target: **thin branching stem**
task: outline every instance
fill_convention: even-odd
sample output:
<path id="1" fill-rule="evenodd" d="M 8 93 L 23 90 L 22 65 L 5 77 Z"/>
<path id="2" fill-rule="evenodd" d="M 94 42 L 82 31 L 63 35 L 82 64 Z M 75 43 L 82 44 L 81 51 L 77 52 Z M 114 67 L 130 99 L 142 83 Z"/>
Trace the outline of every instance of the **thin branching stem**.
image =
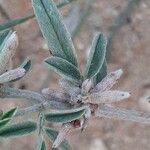
<path id="1" fill-rule="evenodd" d="M 8 87 L 1 87 L 0 90 L 0 97 L 3 98 L 17 98 L 27 100 L 34 105 L 27 107 L 19 109 L 16 115 L 17 116 L 21 116 L 26 114 L 27 113 L 38 112 L 44 110 L 61 110 L 73 108 L 71 107 L 73 106 L 64 100 L 54 96 L 49 96 L 49 97 L 47 100 L 41 93 L 33 92 L 33 91 L 17 89 Z"/>
<path id="2" fill-rule="evenodd" d="M 3 98 L 18 98 L 25 99 L 32 103 L 37 103 L 42 102 L 44 101 L 44 97 L 40 94 L 32 91 L 27 90 L 23 90 L 14 88 L 7 87 L 3 86 L 5 87 L 1 87 L 0 90 L 0 97 Z"/>
<path id="3" fill-rule="evenodd" d="M 49 110 L 49 111 L 52 110 L 63 110 L 70 109 L 73 107 L 68 103 L 66 103 L 54 101 L 47 101 L 45 102 L 31 106 L 19 109 L 18 110 L 15 116 L 15 117 L 22 116 L 26 114 L 37 112 Z"/>

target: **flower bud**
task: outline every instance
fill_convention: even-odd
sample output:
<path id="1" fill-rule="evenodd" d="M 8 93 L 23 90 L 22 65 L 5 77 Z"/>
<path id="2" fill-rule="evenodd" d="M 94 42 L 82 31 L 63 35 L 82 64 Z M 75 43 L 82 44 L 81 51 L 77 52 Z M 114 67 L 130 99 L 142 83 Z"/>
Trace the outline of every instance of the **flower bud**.
<path id="1" fill-rule="evenodd" d="M 92 86 L 92 80 L 88 79 L 86 79 L 82 84 L 82 93 L 85 94 L 89 92 L 91 90 Z"/>
<path id="2" fill-rule="evenodd" d="M 61 79 L 59 82 L 59 84 L 62 90 L 67 93 L 71 96 L 77 95 L 81 93 L 81 89 L 77 86 L 79 85 L 76 85 L 69 81 L 64 79 Z"/>
<path id="3" fill-rule="evenodd" d="M 97 104 L 104 103 L 110 103 L 120 101 L 122 100 L 130 97 L 130 94 L 128 92 L 124 92 L 115 90 L 113 91 L 107 91 L 100 93 L 93 93 L 90 95 L 88 95 L 86 100 L 84 101 L 87 103 Z"/>
<path id="4" fill-rule="evenodd" d="M 18 38 L 16 32 L 13 32 L 10 36 L 5 43 L 3 48 L 2 49 L 0 53 L 0 74 L 1 74 L 6 71 L 8 65 L 10 60 L 15 54 L 16 50 L 18 46 Z"/>
<path id="5" fill-rule="evenodd" d="M 58 147 L 67 137 L 74 128 L 71 123 L 65 123 L 67 124 L 63 124 L 54 142 L 52 147 L 54 148 L 58 148 Z"/>
<path id="6" fill-rule="evenodd" d="M 117 81 L 121 76 L 123 73 L 122 69 L 118 69 L 120 70 L 117 70 L 108 74 L 101 82 L 96 85 L 92 92 L 104 92 L 102 91 L 110 90 Z"/>
<path id="7" fill-rule="evenodd" d="M 56 97 L 60 99 L 61 101 L 65 100 L 63 101 L 69 101 L 70 99 L 70 97 L 67 93 L 59 92 L 55 90 L 47 88 L 43 88 L 45 89 L 41 89 L 43 90 L 41 91 L 44 97 L 48 99 L 50 99 L 54 97 Z"/>
<path id="8" fill-rule="evenodd" d="M 9 82 L 16 79 L 21 77 L 25 75 L 25 69 L 19 67 L 13 70 L 11 70 L 2 74 L 1 76 L 0 74 L 0 83 L 2 84 L 8 82 Z"/>

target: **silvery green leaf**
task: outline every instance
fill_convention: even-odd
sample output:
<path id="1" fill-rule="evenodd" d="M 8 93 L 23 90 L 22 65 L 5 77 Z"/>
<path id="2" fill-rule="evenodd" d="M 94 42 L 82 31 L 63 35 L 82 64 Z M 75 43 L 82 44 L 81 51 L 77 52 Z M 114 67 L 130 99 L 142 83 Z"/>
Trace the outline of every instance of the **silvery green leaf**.
<path id="1" fill-rule="evenodd" d="M 60 75 L 66 79 L 77 82 L 81 82 L 82 77 L 79 70 L 78 69 L 78 68 L 73 65 L 69 62 L 64 59 L 63 59 L 59 57 L 55 57 L 54 56 L 47 58 L 45 61 L 45 62 L 49 68 L 53 70 Z"/>
<path id="2" fill-rule="evenodd" d="M 4 23 L 0 24 L 0 31 L 8 29 L 13 27 L 17 25 L 25 22 L 30 19 L 34 17 L 34 14 L 33 14 L 23 17 L 12 20 L 10 20 Z"/>
<path id="3" fill-rule="evenodd" d="M 129 110 L 117 107 L 111 107 L 103 105 L 100 105 L 98 109 L 95 113 L 95 116 L 99 117 L 103 117 L 112 119 L 116 119 L 130 121 L 141 123 L 148 124 L 150 124 L 150 115 L 149 113 L 145 113 L 132 110 Z"/>
<path id="4" fill-rule="evenodd" d="M 20 67 L 25 69 L 27 74 L 27 72 L 28 72 L 31 66 L 31 60 L 28 58 L 26 58 L 23 63 L 22 63 Z"/>
<path id="5" fill-rule="evenodd" d="M 31 133 L 37 129 L 37 124 L 35 122 L 31 121 L 26 121 L 28 122 L 23 122 L 15 124 L 14 124 L 7 126 L 4 128 L 0 130 L 0 138 L 5 138 L 14 137 L 26 135 Z"/>
<path id="6" fill-rule="evenodd" d="M 23 77 L 25 74 L 25 69 L 24 69 L 20 67 L 17 68 L 13 70 L 11 70 L 2 74 L 1 76 L 0 74 L 0 82 L 1 84 L 16 80 L 17 79 Z"/>
<path id="7" fill-rule="evenodd" d="M 58 134 L 58 131 L 54 130 L 56 129 L 49 128 L 45 128 L 45 132 L 49 138 L 51 142 L 54 142 Z M 65 140 L 59 145 L 58 150 L 70 150 L 71 148 L 71 147 L 68 142 L 69 141 Z"/>
<path id="8" fill-rule="evenodd" d="M 50 122 L 59 123 L 65 123 L 70 122 L 74 120 L 78 119 L 83 115 L 85 111 L 85 107 L 79 107 L 81 108 L 77 108 L 69 110 L 56 112 L 52 112 L 45 114 L 45 119 Z"/>
<path id="9" fill-rule="evenodd" d="M 107 66 L 106 59 L 105 59 L 101 68 L 97 74 L 94 78 L 96 79 L 94 79 L 95 81 L 95 85 L 102 81 L 102 79 L 106 77 L 107 73 Z"/>
<path id="10" fill-rule="evenodd" d="M 85 79 L 88 79 L 95 76 L 100 70 L 102 66 L 105 59 L 106 52 L 106 48 L 107 42 L 106 38 L 102 33 L 98 33 L 98 35 L 97 33 L 93 41 L 89 56 L 86 67 L 85 74 Z"/>
<path id="11" fill-rule="evenodd" d="M 68 61 L 74 65 L 77 66 L 77 62 L 75 54 L 75 50 L 69 33 L 68 32 L 64 24 L 63 24 L 61 15 L 60 15 L 56 6 L 53 0 L 32 0 L 32 3 L 35 14 L 36 17 L 42 32 L 44 37 L 46 40 L 48 44 L 48 47 L 54 56 L 60 57 L 67 60 Z"/>
<path id="12" fill-rule="evenodd" d="M 0 129 L 1 129 L 7 125 L 11 119 L 12 118 L 6 118 L 2 120 L 0 120 Z"/>
<path id="13" fill-rule="evenodd" d="M 3 42 L 4 44 L 5 42 L 8 38 L 10 35 L 11 33 L 12 35 L 12 31 L 8 30 L 1 32 L 0 33 L 0 52 L 3 46 L 2 47 Z"/>
<path id="14" fill-rule="evenodd" d="M 9 110 L 6 112 L 4 112 L 1 118 L 3 120 L 4 119 L 13 117 L 16 113 L 17 112 L 17 108 L 16 107 Z"/>
<path id="15" fill-rule="evenodd" d="M 17 32 L 12 32 L 14 33 L 9 33 L 1 45 L 0 50 L 1 48 L 0 55 L 0 74 L 1 74 L 6 71 L 8 65 L 10 60 L 15 54 L 16 50 L 18 46 L 18 37 L 16 33 Z"/>
<path id="16" fill-rule="evenodd" d="M 44 140 L 42 139 L 41 138 L 38 142 L 38 145 L 37 150 L 46 150 L 46 145 Z"/>

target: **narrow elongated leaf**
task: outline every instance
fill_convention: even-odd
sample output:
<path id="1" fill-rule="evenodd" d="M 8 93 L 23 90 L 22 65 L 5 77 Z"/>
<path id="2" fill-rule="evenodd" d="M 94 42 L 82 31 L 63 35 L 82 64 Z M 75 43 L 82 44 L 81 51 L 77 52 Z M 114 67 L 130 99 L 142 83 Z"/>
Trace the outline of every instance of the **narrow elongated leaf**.
<path id="1" fill-rule="evenodd" d="M 38 142 L 38 145 L 37 150 L 46 150 L 46 145 L 44 140 L 42 139 L 41 138 Z"/>
<path id="2" fill-rule="evenodd" d="M 7 126 L 8 122 L 12 119 L 10 118 L 5 118 L 7 119 L 0 120 L 0 129 L 2 129 L 6 124 Z"/>
<path id="3" fill-rule="evenodd" d="M 102 79 L 106 77 L 107 73 L 107 64 L 106 59 L 105 59 L 101 68 L 97 74 L 94 78 L 95 78 L 95 85 L 102 81 Z"/>
<path id="4" fill-rule="evenodd" d="M 102 33 L 98 33 L 95 37 L 93 41 L 89 56 L 86 67 L 85 75 L 85 79 L 90 78 L 96 75 L 97 75 L 97 74 L 100 70 L 102 66 L 105 59 L 106 51 L 106 44 L 107 42 L 105 37 Z"/>
<path id="5" fill-rule="evenodd" d="M 35 14 L 36 17 L 42 32 L 44 37 L 46 40 L 48 44 L 48 46 L 53 55 L 56 56 L 60 57 L 67 60 L 74 65 L 77 66 L 77 61 L 75 57 L 75 51 L 70 35 L 67 30 L 64 24 L 63 24 L 61 15 L 60 15 L 56 6 L 53 0 L 32 0 L 33 7 Z"/>
<path id="6" fill-rule="evenodd" d="M 77 67 L 76 67 L 64 59 L 57 57 L 52 57 L 54 56 L 47 58 L 45 61 L 46 64 L 48 64 L 49 68 L 53 70 L 60 75 L 65 78 L 72 81 L 72 80 L 78 82 L 80 82 L 82 77 L 81 76 L 81 75 Z"/>
<path id="7" fill-rule="evenodd" d="M 7 138 L 12 137 L 21 136 L 29 134 L 37 129 L 37 124 L 35 122 L 29 121 L 28 122 L 24 122 L 16 124 L 10 125 L 0 130 L 0 137 L 3 138 Z"/>
<path id="8" fill-rule="evenodd" d="M 0 32 L 0 53 L 3 48 L 5 44 L 5 43 L 12 33 L 13 32 L 9 30 L 5 30 L 7 31 Z"/>
<path id="9" fill-rule="evenodd" d="M 45 132 L 49 138 L 51 142 L 55 142 L 54 141 L 56 138 L 58 134 L 58 131 L 54 130 L 56 129 L 49 128 L 45 128 Z M 67 140 L 64 140 L 60 145 L 58 149 L 59 150 L 70 150 L 71 148 L 71 147 L 68 142 Z"/>
<path id="10" fill-rule="evenodd" d="M 53 112 L 52 114 L 52 112 L 45 115 L 45 119 L 50 122 L 59 123 L 65 123 L 70 122 L 74 120 L 78 119 L 84 114 L 85 110 L 85 108 L 83 107 L 79 108 L 78 108 L 70 110 L 59 112 Z"/>
<path id="11" fill-rule="evenodd" d="M 4 41 L 5 39 L 8 35 L 10 31 L 9 30 L 5 30 L 7 31 L 0 32 L 0 46 Z"/>
<path id="12" fill-rule="evenodd" d="M 0 31 L 8 29 L 13 27 L 17 25 L 25 22 L 30 19 L 34 17 L 34 14 L 31 14 L 31 15 L 19 18 L 12 20 L 9 21 L 4 23 L 0 24 Z"/>
<path id="13" fill-rule="evenodd" d="M 131 110 L 129 110 L 117 107 L 101 106 L 100 105 L 98 109 L 95 113 L 95 115 L 99 117 L 103 117 L 112 119 L 116 119 L 137 122 L 141 123 L 150 124 L 150 114 L 148 113 L 144 113 Z"/>
<path id="14" fill-rule="evenodd" d="M 13 108 L 9 110 L 3 114 L 1 119 L 12 118 L 10 117 L 14 116 L 17 111 L 17 110 L 16 106 L 15 108 Z"/>
<path id="15" fill-rule="evenodd" d="M 22 63 L 20 67 L 24 68 L 26 70 L 26 74 L 28 72 L 31 66 L 31 60 L 28 58 L 26 58 L 23 63 Z"/>

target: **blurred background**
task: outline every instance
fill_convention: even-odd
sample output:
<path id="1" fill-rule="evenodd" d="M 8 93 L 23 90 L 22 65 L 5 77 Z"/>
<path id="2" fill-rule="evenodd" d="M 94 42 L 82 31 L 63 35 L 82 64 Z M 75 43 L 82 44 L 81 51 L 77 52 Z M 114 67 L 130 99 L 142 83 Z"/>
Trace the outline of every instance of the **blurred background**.
<path id="1" fill-rule="evenodd" d="M 145 100 L 150 94 L 150 13 L 150 0 L 79 0 L 60 9 L 68 29 L 71 33 L 76 49 L 81 69 L 83 70 L 84 68 L 94 33 L 98 31 L 105 33 L 108 37 L 107 58 L 109 72 L 121 68 L 124 70 L 124 74 L 115 88 L 129 91 L 132 95 L 130 99 L 114 104 L 121 107 L 143 111 L 150 112 L 150 104 Z M 150 138 L 150 126 L 130 122 L 106 119 L 92 119 L 85 133 L 75 132 L 69 137 L 70 144 L 72 143 L 73 150 L 134 150 L 132 149 L 141 150 L 149 150 L 150 146 L 149 142 Z M 43 88 L 48 87 L 57 88 L 58 77 L 55 73 L 51 72 L 44 66 L 43 61 L 49 54 L 47 46 L 41 34 L 38 24 L 34 18 L 24 23 L 19 25 L 14 28 L 17 32 L 19 37 L 19 47 L 13 62 L 14 67 L 19 65 L 26 57 L 30 57 L 32 61 L 32 68 L 26 76 L 11 86 L 23 89 L 29 89 L 35 91 L 39 91 Z M 11 19 L 15 19 L 32 13 L 31 0 L 0 0 L 0 24 Z M 0 140 L 0 150 L 34 150 L 36 146 L 36 136 L 25 136 L 27 137 L 5 140 L 4 141 Z M 19 106 L 21 107 L 28 104 L 16 99 L 5 99 L 0 101 L 0 108 L 5 109 L 14 106 Z M 26 116 L 18 119 L 25 119 L 30 116 Z M 62 2 L 61 0 L 57 0 L 56 3 Z M 48 149 L 51 149 L 49 144 Z M 32 116 L 34 119 L 35 115 Z"/>

